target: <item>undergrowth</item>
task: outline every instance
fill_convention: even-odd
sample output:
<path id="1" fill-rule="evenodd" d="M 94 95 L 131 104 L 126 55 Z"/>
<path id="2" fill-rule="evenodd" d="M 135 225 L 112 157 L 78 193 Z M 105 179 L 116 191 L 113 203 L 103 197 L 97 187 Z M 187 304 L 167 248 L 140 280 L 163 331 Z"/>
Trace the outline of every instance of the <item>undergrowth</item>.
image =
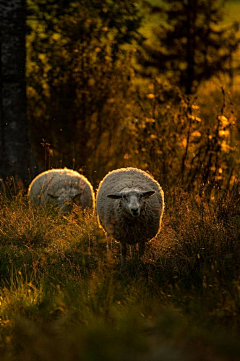
<path id="1" fill-rule="evenodd" d="M 157 237 L 148 243 L 144 257 L 139 259 L 137 250 L 130 250 L 125 269 L 121 270 L 119 245 L 114 242 L 112 256 L 107 258 L 105 236 L 98 225 L 96 215 L 75 206 L 70 214 L 61 215 L 54 207 L 33 207 L 28 203 L 24 192 L 16 192 L 10 198 L 5 194 L 1 194 L 0 221 L 0 321 L 1 327 L 0 350 L 3 360 L 85 360 L 211 360 L 234 360 L 240 357 L 239 336 L 240 286 L 239 271 L 240 266 L 239 257 L 239 188 L 236 184 L 228 193 L 211 202 L 177 188 L 166 194 L 166 207 L 161 231 Z"/>

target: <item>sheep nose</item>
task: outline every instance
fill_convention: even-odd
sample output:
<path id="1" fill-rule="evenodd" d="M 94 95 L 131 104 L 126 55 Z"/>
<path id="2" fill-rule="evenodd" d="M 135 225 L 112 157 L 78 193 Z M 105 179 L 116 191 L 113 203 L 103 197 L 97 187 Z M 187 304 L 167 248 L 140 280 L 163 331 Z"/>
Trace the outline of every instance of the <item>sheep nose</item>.
<path id="1" fill-rule="evenodd" d="M 139 214 L 139 209 L 137 208 L 131 208 L 131 212 L 133 216 L 138 216 Z"/>

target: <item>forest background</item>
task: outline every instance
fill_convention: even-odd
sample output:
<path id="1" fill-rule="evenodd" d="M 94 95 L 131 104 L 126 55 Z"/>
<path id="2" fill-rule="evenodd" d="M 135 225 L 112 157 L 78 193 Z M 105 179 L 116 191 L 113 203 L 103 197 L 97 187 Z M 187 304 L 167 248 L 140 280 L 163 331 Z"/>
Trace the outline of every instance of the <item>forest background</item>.
<path id="1" fill-rule="evenodd" d="M 239 335 L 240 286 L 239 271 L 240 233 L 239 158 L 240 133 L 239 1 L 191 0 L 134 1 L 130 0 L 8 0 L 0 0 L 1 35 L 0 100 L 0 174 L 2 181 L 0 200 L 0 349 L 3 360 L 73 361 L 77 359 L 92 360 L 186 360 L 221 361 L 238 360 L 240 356 Z M 119 272 L 119 245 L 114 243 L 112 257 L 107 258 L 104 234 L 98 226 L 95 214 L 74 207 L 72 213 L 61 217 L 55 208 L 31 208 L 26 199 L 27 184 L 41 171 L 66 166 L 85 174 L 96 189 L 103 176 L 110 170 L 121 167 L 134 166 L 150 172 L 163 187 L 166 203 L 162 229 L 158 237 L 148 244 L 145 256 L 139 260 L 132 249 L 125 269 Z"/>
<path id="2" fill-rule="evenodd" d="M 132 165 L 149 171 L 156 176 L 163 186 L 170 186 L 177 179 L 187 187 L 194 188 L 220 186 L 232 183 L 238 173 L 238 85 L 239 81 L 238 46 L 238 17 L 239 1 L 208 1 L 182 1 L 145 2 L 121 1 L 116 4 L 112 2 L 84 1 L 80 2 L 65 1 L 58 5 L 55 1 L 41 1 L 15 2 L 24 9 L 19 17 L 9 17 L 2 29 L 4 35 L 7 31 L 15 37 L 2 36 L 2 65 L 1 147 L 3 155 L 0 166 L 2 179 L 17 174 L 28 183 L 41 170 L 66 166 L 83 172 L 96 188 L 99 182 L 108 171 L 117 167 Z M 26 38 L 26 53 L 14 51 L 14 42 L 9 47 L 10 39 L 18 39 L 11 26 L 12 19 L 16 19 L 14 26 L 21 37 L 18 48 L 23 48 Z M 15 102 L 11 101 L 19 74 L 24 74 L 19 82 L 23 86 L 15 98 Z"/>
<path id="3" fill-rule="evenodd" d="M 36 2 L 35 14 L 30 15 L 28 23 L 33 29 L 28 38 L 27 78 L 28 110 L 31 143 L 41 169 L 65 166 L 83 171 L 95 187 L 109 170 L 123 166 L 137 166 L 154 174 L 163 186 L 169 186 L 178 179 L 188 187 L 207 187 L 208 182 L 218 186 L 224 181 L 228 184 L 233 182 L 238 171 L 237 116 L 233 103 L 237 104 L 238 58 L 237 22 L 226 23 L 226 31 L 221 20 L 222 4 L 216 1 L 206 2 L 199 15 L 195 16 L 197 3 L 190 2 L 183 8 L 181 1 L 169 2 L 171 8 L 177 7 L 174 14 L 168 13 L 172 29 L 163 28 L 163 21 L 167 19 L 161 8 L 143 8 L 135 2 L 102 3 L 85 1 L 80 4 L 66 2 L 65 7 L 52 9 L 52 4 Z M 231 98 L 229 85 L 235 89 L 235 98 Z M 182 21 L 181 11 L 190 13 Z M 152 34 L 149 24 L 152 20 L 155 26 Z M 192 34 L 183 30 L 190 26 Z M 147 10 L 153 15 L 143 16 Z M 148 44 L 153 44 L 153 55 Z M 189 68 L 194 63 L 194 69 Z"/>

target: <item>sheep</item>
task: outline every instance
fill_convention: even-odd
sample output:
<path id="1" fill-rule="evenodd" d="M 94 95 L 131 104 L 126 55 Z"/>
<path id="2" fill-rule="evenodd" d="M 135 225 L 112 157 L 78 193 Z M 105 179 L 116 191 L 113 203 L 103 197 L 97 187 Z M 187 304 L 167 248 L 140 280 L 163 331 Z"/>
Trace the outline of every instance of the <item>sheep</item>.
<path id="1" fill-rule="evenodd" d="M 80 205 L 84 209 L 87 207 L 94 210 L 95 206 L 95 196 L 92 185 L 87 179 L 87 178 L 75 171 L 70 169 L 65 168 L 63 169 L 52 169 L 41 173 L 36 177 L 33 180 L 30 184 L 28 190 L 28 197 L 31 203 L 38 205 L 56 204 L 59 206 L 61 213 L 70 210 L 73 203 Z"/>
<path id="2" fill-rule="evenodd" d="M 139 244 L 139 253 L 143 255 L 145 247 L 145 243 L 153 238 L 159 233 L 164 209 L 164 194 L 162 189 L 158 182 L 149 174 L 142 170 L 131 167 L 113 170 L 107 174 L 100 183 L 97 191 L 96 202 L 97 214 L 99 225 L 105 231 L 107 238 L 107 249 L 110 250 L 110 240 L 113 238 L 120 243 L 121 255 L 121 267 L 125 266 L 125 262 L 127 251 L 127 244 L 132 245 Z"/>

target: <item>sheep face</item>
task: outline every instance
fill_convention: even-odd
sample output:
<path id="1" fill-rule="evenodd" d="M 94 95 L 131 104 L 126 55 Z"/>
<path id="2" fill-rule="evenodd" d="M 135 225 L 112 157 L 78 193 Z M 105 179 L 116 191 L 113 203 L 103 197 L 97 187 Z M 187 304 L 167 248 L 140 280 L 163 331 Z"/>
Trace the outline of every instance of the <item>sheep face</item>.
<path id="1" fill-rule="evenodd" d="M 143 207 L 145 199 L 150 197 L 151 196 L 156 192 L 151 190 L 150 191 L 130 190 L 128 191 L 123 191 L 111 194 L 110 194 L 106 197 L 108 197 L 112 199 L 118 199 L 120 200 L 123 213 L 128 217 L 136 217 L 140 216 L 142 207 Z"/>
<path id="2" fill-rule="evenodd" d="M 82 192 L 79 192 L 79 189 L 69 188 L 70 189 L 61 188 L 54 194 L 48 193 L 48 195 L 53 201 L 53 203 L 57 203 L 61 211 L 67 211 L 71 209 L 72 208 L 72 204 L 74 203 L 78 204 L 81 196 Z"/>

